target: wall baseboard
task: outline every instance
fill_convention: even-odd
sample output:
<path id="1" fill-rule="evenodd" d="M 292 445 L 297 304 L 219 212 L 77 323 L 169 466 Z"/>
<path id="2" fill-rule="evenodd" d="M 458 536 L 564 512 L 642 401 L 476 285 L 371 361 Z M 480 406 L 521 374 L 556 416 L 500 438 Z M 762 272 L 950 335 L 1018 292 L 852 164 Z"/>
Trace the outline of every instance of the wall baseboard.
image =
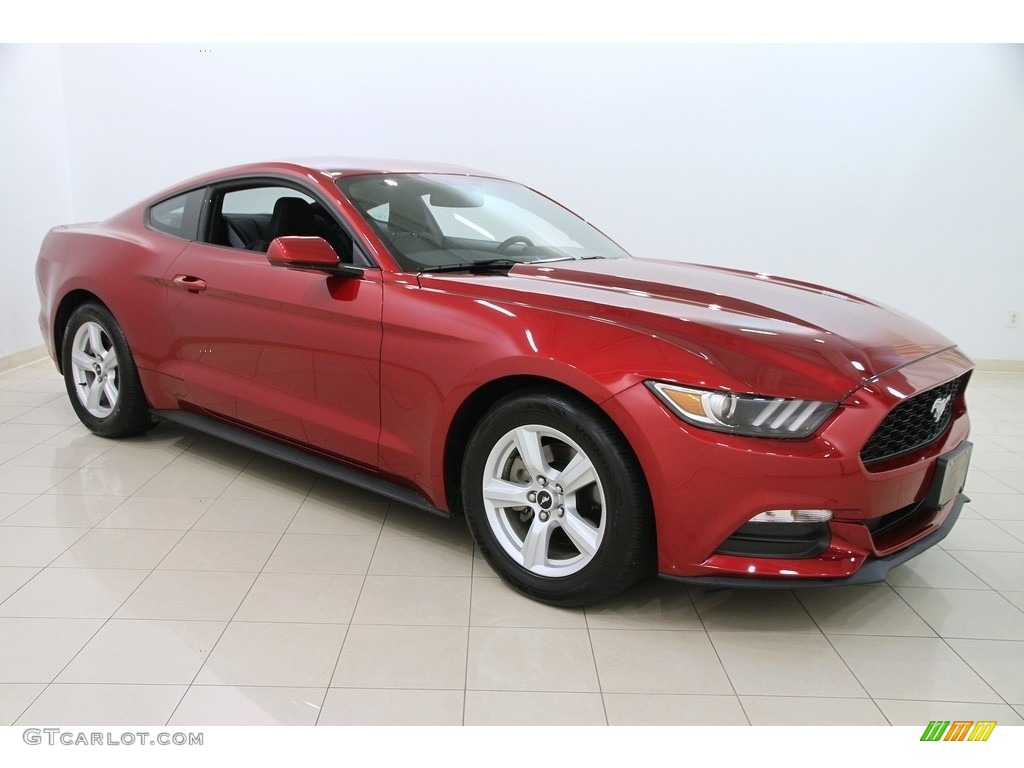
<path id="1" fill-rule="evenodd" d="M 1020 373 L 1024 373 L 1024 360 L 975 360 L 977 372 L 983 372 Z"/>
<path id="2" fill-rule="evenodd" d="M 0 358 L 0 373 L 43 359 L 47 359 L 48 354 L 46 347 L 41 345 L 37 347 Z"/>

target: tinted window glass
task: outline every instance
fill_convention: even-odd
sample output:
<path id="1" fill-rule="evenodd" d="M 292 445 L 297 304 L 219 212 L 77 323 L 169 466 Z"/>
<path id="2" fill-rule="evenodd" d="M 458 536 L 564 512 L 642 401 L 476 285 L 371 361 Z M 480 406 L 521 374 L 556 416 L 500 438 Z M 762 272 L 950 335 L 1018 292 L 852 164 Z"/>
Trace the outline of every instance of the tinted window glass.
<path id="1" fill-rule="evenodd" d="M 224 195 L 221 213 L 227 215 L 236 214 L 257 215 L 261 214 L 269 217 L 273 212 L 277 202 L 281 197 L 298 198 L 309 204 L 313 203 L 313 199 L 299 191 L 286 187 L 257 187 L 229 192 Z"/>
<path id="2" fill-rule="evenodd" d="M 338 185 L 378 233 L 402 268 L 409 271 L 465 265 L 498 259 L 515 262 L 533 262 L 593 258 L 628 258 L 622 249 L 579 217 L 547 198 L 519 184 L 494 179 L 458 175 L 426 174 L 360 175 L 339 180 Z"/>
<path id="3" fill-rule="evenodd" d="M 171 235 L 191 240 L 195 238 L 199 215 L 199 210 L 202 200 L 202 190 L 194 190 L 156 204 L 149 209 L 149 223 L 153 228 Z"/>
<path id="4" fill-rule="evenodd" d="M 214 192 L 208 228 L 203 238 L 213 244 L 241 250 L 265 253 L 275 238 L 288 236 L 321 237 L 331 245 L 343 263 L 369 266 L 369 262 L 344 228 L 323 204 L 308 194 L 289 186 L 273 184 L 256 184 L 241 188 L 229 188 L 221 194 Z"/>

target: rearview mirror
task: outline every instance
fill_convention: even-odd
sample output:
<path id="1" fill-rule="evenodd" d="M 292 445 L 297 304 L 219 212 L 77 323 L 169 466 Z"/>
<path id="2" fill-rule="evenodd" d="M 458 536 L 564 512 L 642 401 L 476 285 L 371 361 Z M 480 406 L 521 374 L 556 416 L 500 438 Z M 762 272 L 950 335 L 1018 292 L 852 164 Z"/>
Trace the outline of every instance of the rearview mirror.
<path id="1" fill-rule="evenodd" d="M 484 197 L 475 191 L 450 188 L 445 188 L 429 193 L 429 203 L 432 207 L 455 208 L 471 208 L 484 206 Z"/>
<path id="2" fill-rule="evenodd" d="M 287 268 L 320 271 L 336 276 L 363 277 L 364 270 L 359 267 L 341 264 L 338 255 L 327 241 L 318 236 L 285 236 L 276 238 L 270 244 L 267 251 L 267 259 L 270 264 Z"/>

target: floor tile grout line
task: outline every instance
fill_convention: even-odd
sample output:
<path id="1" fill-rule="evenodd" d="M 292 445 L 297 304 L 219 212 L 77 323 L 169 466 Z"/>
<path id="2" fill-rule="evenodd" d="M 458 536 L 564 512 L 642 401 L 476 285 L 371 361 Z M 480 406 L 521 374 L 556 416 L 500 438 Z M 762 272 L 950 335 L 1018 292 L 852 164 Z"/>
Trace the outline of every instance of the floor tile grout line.
<path id="1" fill-rule="evenodd" d="M 92 642 L 110 619 L 103 621 L 82 645 L 79 649 L 61 668 L 53 677 L 50 681 L 46 683 L 35 699 L 14 719 L 12 724 L 17 724 L 18 720 L 23 717 L 35 702 L 39 698 L 53 685 L 57 679 L 77 657 L 81 654 L 82 650 Z"/>
<path id="2" fill-rule="evenodd" d="M 28 567 L 37 567 L 41 569 L 12 593 L 0 601 L 0 606 L 13 597 L 47 569 L 53 567 L 56 561 L 82 540 L 89 533 L 84 533 L 78 537 L 47 563 L 41 566 L 25 566 Z M 66 527 L 56 527 L 56 530 L 85 528 L 85 526 L 68 526 Z M 0 531 L 5 527 L 33 527 L 31 526 L 0 526 Z M 52 526 L 35 526 L 42 528 L 55 528 Z M 93 528 L 87 528 L 89 532 Z M 36 500 L 27 503 L 31 504 Z"/>
<path id="3" fill-rule="evenodd" d="M 472 616 L 473 604 L 474 576 L 477 564 L 476 559 L 477 548 L 474 541 L 470 556 L 470 569 L 469 598 L 467 607 L 466 628 L 466 652 L 465 656 L 462 695 L 462 708 L 460 725 L 466 726 L 467 711 L 469 694 L 470 647 L 471 649 L 473 623 Z"/>
<path id="4" fill-rule="evenodd" d="M 890 726 L 894 725 L 878 704 L 873 694 L 868 690 L 867 686 L 856 673 L 847 660 L 835 645 L 830 636 L 806 607 L 806 604 L 804 607 L 812 621 L 817 627 L 826 641 L 857 683 L 861 688 L 867 697 Z M 892 591 L 895 592 L 891 586 L 884 582 L 882 583 Z M 803 601 L 799 599 L 799 594 L 796 599 L 803 605 Z M 877 636 L 872 634 L 866 636 Z"/>
<path id="5" fill-rule="evenodd" d="M 745 718 L 748 726 L 752 724 L 749 716 L 737 690 L 734 682 L 715 642 L 693 595 L 693 590 L 686 588 L 686 592 L 697 618 L 701 625 L 704 634 L 708 641 L 725 676 Z M 718 590 L 711 590 L 714 592 Z"/>
<path id="6" fill-rule="evenodd" d="M 279 534 L 277 542 L 267 555 L 258 571 L 230 617 L 225 621 L 222 629 L 212 644 L 206 657 L 199 666 L 187 685 L 180 699 L 168 717 L 165 726 L 169 726 L 170 722 L 193 687 L 200 674 L 209 662 L 228 629 L 231 625 L 245 601 L 249 596 L 284 537 L 286 529 Z M 242 466 L 231 481 L 226 484 L 221 492 L 211 504 L 209 509 L 197 518 L 190 528 L 181 538 L 178 543 L 189 533 L 195 531 L 195 527 L 215 505 L 217 501 L 223 498 L 223 494 L 245 471 L 257 459 L 257 454 L 250 452 L 249 459 Z M 293 514 L 289 526 L 301 508 L 301 502 Z M 316 480 L 304 494 L 303 501 L 307 498 Z M 193 442 L 185 452 L 201 441 L 201 438 Z M 160 562 L 170 555 L 171 549 Z M 160 567 L 158 563 L 154 571 Z"/>
<path id="7" fill-rule="evenodd" d="M 949 639 L 962 639 L 960 638 L 948 638 L 938 631 L 920 612 L 915 609 L 898 589 L 893 588 L 893 590 L 902 601 L 927 625 L 935 632 L 938 639 L 967 666 L 990 691 L 1006 704 L 1009 704 L 994 687 L 988 679 L 982 675 L 965 659 L 952 646 L 949 642 Z"/>
<path id="8" fill-rule="evenodd" d="M 2 462 L 0 462 L 0 466 L 17 466 L 7 463 L 21 456 L 39 446 L 38 442 L 36 445 L 25 444 L 25 450 L 21 451 Z M 14 445 L 23 445 L 19 443 L 10 443 Z M 5 425 L 7 422 L 3 422 Z M 0 518 L 1 520 L 5 518 Z"/>
<path id="9" fill-rule="evenodd" d="M 40 693 L 39 696 L 42 696 L 45 691 L 49 689 L 66 669 L 74 662 L 82 652 L 97 636 L 114 618 L 114 616 L 135 593 L 148 578 L 158 569 L 159 565 L 182 539 L 188 531 L 183 531 L 174 545 L 172 545 L 164 555 L 150 571 L 149 575 L 143 578 L 136 587 L 118 606 L 106 619 L 105 618 L 97 629 L 79 649 L 57 673 Z M 58 556 L 58 558 L 68 551 L 66 550 L 69 549 L 87 534 L 82 534 L 84 535 L 74 542 Z M 53 567 L 52 564 L 56 559 L 56 558 L 42 570 L 48 567 Z M 19 720 L 27 711 L 27 709 L 19 715 Z M 146 569 L 137 569 L 141 571 Z M 32 578 L 34 579 L 38 574 Z M 186 687 L 186 694 L 188 689 Z M 34 699 L 32 703 L 36 702 Z M 42 573 L 41 569 L 40 573 Z"/>
<path id="10" fill-rule="evenodd" d="M 1010 601 L 1002 594 L 1003 590 L 999 590 L 968 564 L 955 554 L 959 551 L 968 551 L 966 550 L 946 550 L 947 554 L 955 560 L 959 564 L 970 572 L 974 576 L 987 586 L 987 590 L 973 590 L 976 591 L 991 591 L 996 593 L 1012 606 L 1024 613 L 1024 609 Z M 904 586 L 903 589 L 945 589 L 942 588 Z M 1006 553 L 1009 554 L 1019 554 L 1017 553 Z M 902 593 L 899 597 L 903 598 Z"/>
<path id="11" fill-rule="evenodd" d="M 992 523 L 1004 531 L 1008 535 L 1024 544 L 1024 538 L 1015 534 L 1008 530 L 1002 525 L 999 523 L 1012 522 L 1018 522 L 1016 521 L 991 521 L 988 521 Z"/>
<path id="12" fill-rule="evenodd" d="M 375 542 L 364 572 L 362 574 L 359 590 L 352 608 L 351 614 L 329 677 L 323 700 L 313 726 L 318 726 L 327 702 L 343 654 L 351 631 L 351 627 L 362 598 L 370 568 L 379 545 L 383 530 L 392 509 L 392 502 L 389 501 L 377 533 Z"/>
<path id="13" fill-rule="evenodd" d="M 7 514 L 0 518 L 0 526 L 2 526 L 4 521 L 38 499 L 38 498 L 45 494 L 5 494 L 12 496 L 31 496 L 32 498 L 26 501 L 21 505 L 12 510 Z"/>
<path id="14" fill-rule="evenodd" d="M 999 698 L 1001 703 L 1011 707 L 1014 705 L 1005 698 L 977 669 L 950 644 L 947 638 L 941 638 L 946 646 L 990 689 L 993 694 Z M 974 638 L 962 638 L 967 640 L 971 640 Z M 986 702 L 991 705 L 994 702 Z M 1005 641 L 995 641 L 999 643 Z M 983 641 L 987 643 L 992 641 Z M 1021 643 L 1023 649 L 1024 643 Z M 960 639 L 958 638 L 949 638 L 952 639 Z"/>
<path id="15" fill-rule="evenodd" d="M 114 618 L 116 614 L 124 605 L 156 570 L 160 562 L 162 562 L 170 552 L 184 536 L 184 531 L 176 543 L 172 546 L 150 571 L 148 575 L 143 577 L 143 579 L 136 586 L 107 618 L 103 620 L 99 627 L 96 630 L 80 648 L 57 673 L 40 693 L 39 696 L 42 696 L 49 687 L 55 684 L 56 681 L 60 676 L 78 657 L 82 652 Z M 28 709 L 27 709 L 19 715 L 19 719 L 24 716 Z M 81 538 L 75 541 L 76 544 Z M 137 569 L 141 571 L 146 569 Z M 51 562 L 51 566 L 46 567 L 52 567 L 52 560 Z"/>
<path id="16" fill-rule="evenodd" d="M 600 667 L 598 663 L 596 650 L 588 613 L 585 606 L 583 610 L 584 624 L 587 633 L 588 643 L 590 648 L 592 661 L 604 718 L 604 725 L 609 726 L 611 725 L 607 707 L 607 702 L 603 684 L 601 678 Z"/>

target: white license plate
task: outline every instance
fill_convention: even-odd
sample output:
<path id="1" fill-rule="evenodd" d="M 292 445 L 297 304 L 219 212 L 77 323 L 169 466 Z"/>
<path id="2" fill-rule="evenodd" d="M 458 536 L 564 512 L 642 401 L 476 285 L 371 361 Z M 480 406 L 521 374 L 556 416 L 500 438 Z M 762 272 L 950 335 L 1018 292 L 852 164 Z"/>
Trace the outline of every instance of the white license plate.
<path id="1" fill-rule="evenodd" d="M 938 506 L 941 507 L 950 502 L 964 488 L 971 456 L 972 444 L 964 442 L 954 450 L 940 457 L 936 472 L 936 478 L 933 482 L 933 487 L 938 484 Z"/>

